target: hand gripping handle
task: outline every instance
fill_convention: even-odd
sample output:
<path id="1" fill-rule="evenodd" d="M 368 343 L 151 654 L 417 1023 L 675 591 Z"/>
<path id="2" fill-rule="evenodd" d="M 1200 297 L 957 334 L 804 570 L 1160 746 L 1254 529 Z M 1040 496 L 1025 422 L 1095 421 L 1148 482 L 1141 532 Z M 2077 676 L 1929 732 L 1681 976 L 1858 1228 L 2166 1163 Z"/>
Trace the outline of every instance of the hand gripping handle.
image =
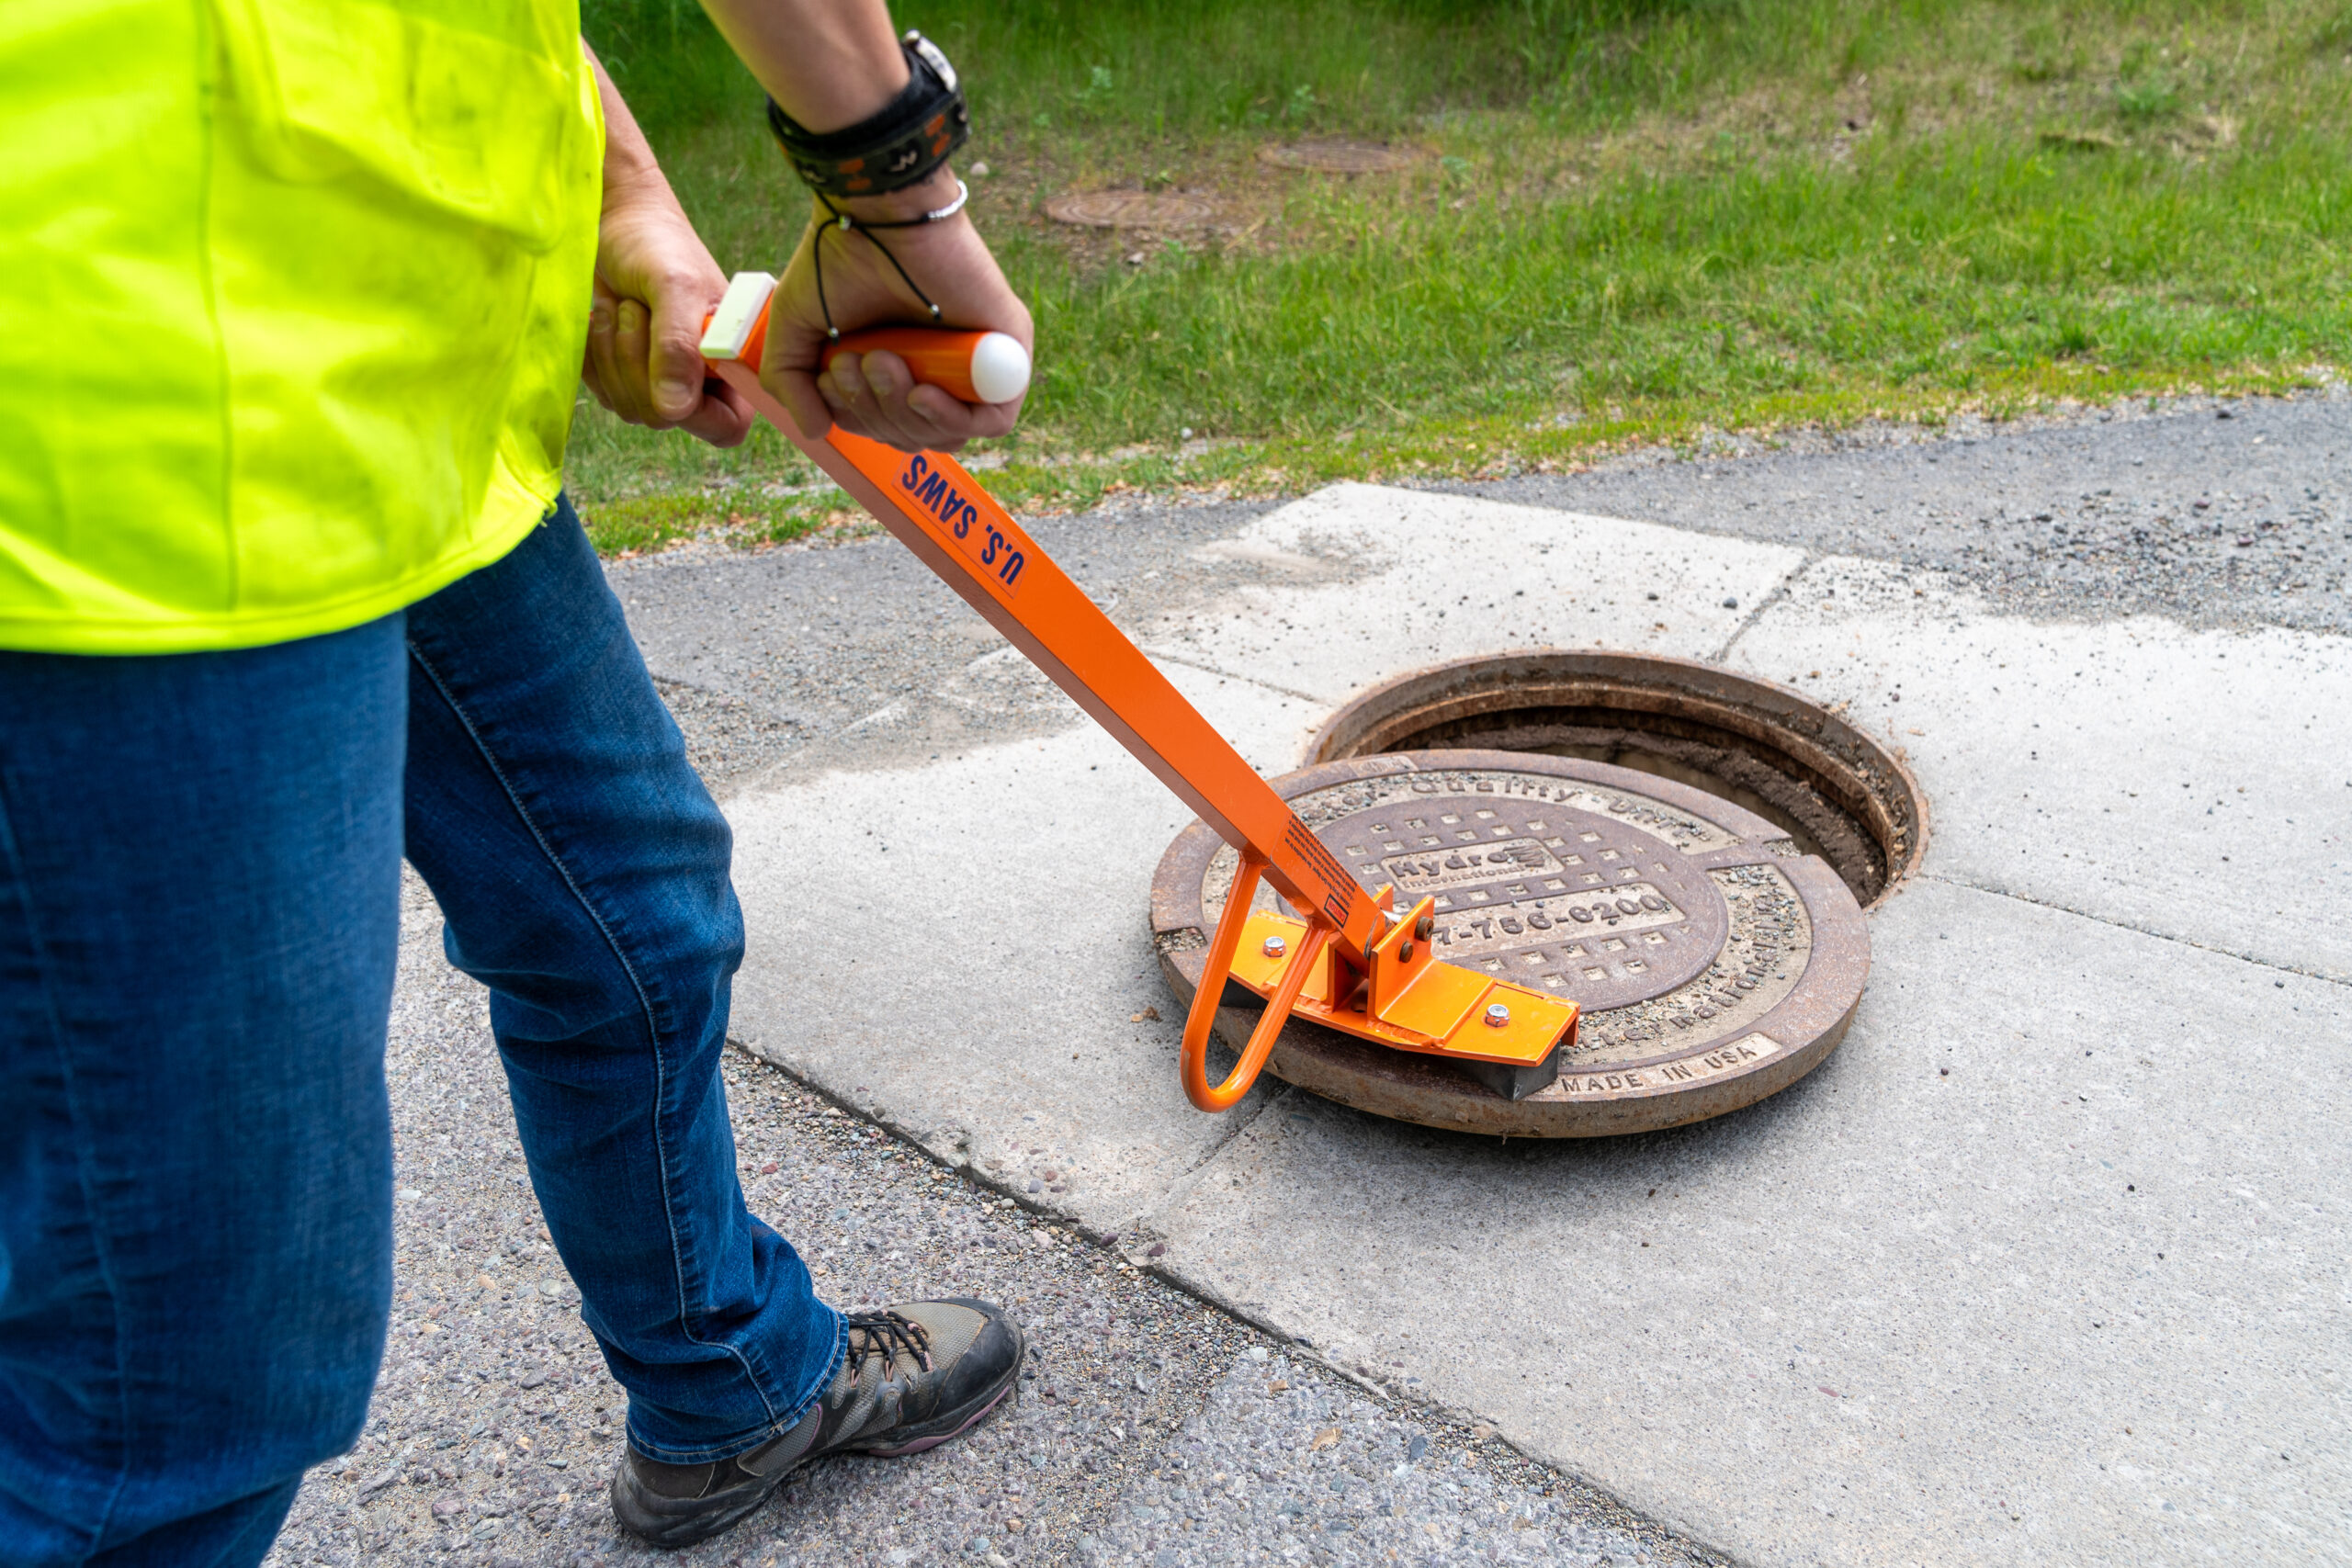
<path id="1" fill-rule="evenodd" d="M 1230 969 L 1266 861 L 1253 850 L 1244 848 L 1187 1017 L 1180 1055 L 1182 1080 L 1190 1102 L 1204 1111 L 1221 1111 L 1241 1100 L 1252 1086 L 1295 1004 L 1299 993 L 1335 934 L 1334 927 L 1319 917 L 1310 919 L 1307 933 L 1263 1012 L 1236 1066 L 1224 1083 L 1212 1089 L 1206 1080 L 1205 1055 Z"/>
<path id="2" fill-rule="evenodd" d="M 1032 361 L 1019 341 L 1001 332 L 963 332 L 926 327 L 882 327 L 851 333 L 823 349 L 820 367 L 828 370 L 842 353 L 891 352 L 906 362 L 916 383 L 939 387 L 962 402 L 978 404 L 1008 403 L 1027 391 Z"/>
<path id="3" fill-rule="evenodd" d="M 1027 391 L 1032 373 L 1031 356 L 1019 341 L 1001 332 L 966 331 L 931 327 L 881 326 L 851 333 L 827 345 L 820 355 L 820 369 L 829 369 L 839 355 L 888 351 L 901 357 L 917 383 L 936 386 L 966 403 L 996 404 L 1012 401 Z M 707 360 L 737 363 L 756 372 L 764 357 L 774 277 L 764 273 L 740 274 L 707 323 L 701 346 Z"/>

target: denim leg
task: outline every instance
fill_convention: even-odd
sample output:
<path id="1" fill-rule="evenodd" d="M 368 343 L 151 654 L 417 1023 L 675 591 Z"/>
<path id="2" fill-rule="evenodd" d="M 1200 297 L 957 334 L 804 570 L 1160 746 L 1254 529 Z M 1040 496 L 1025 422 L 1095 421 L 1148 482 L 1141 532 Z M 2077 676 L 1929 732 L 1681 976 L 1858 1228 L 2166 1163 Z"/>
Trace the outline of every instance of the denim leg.
<path id="1" fill-rule="evenodd" d="M 629 1437 L 650 1457 L 687 1463 L 740 1452 L 790 1425 L 820 1390 L 838 1357 L 843 1330 L 792 1248 L 744 1206 L 719 1066 L 743 928 L 729 875 L 731 834 L 692 767 L 594 554 L 567 502 L 509 556 L 409 610 L 412 674 L 407 853 L 441 901 L 450 960 L 492 990 L 491 1012 L 531 1177 L 556 1246 L 582 1294 L 583 1316 L 630 1397 Z"/>
<path id="2" fill-rule="evenodd" d="M 349 631 L 266 649 L 200 655 L 98 659 L 0 652 L 0 1561 L 15 1568 L 85 1563 L 253 1564 L 261 1562 L 307 1468 L 351 1446 L 364 1419 L 390 1310 L 391 1163 L 382 1054 L 397 949 L 407 663 L 399 615 Z"/>

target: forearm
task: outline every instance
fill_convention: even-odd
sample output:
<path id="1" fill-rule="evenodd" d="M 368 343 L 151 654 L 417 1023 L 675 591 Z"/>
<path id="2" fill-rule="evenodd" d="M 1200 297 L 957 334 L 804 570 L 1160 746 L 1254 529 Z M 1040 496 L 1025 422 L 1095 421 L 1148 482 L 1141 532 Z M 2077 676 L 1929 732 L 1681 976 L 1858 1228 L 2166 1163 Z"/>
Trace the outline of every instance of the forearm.
<path id="1" fill-rule="evenodd" d="M 741 440 L 751 418 L 748 406 L 726 389 L 708 390 L 697 345 L 703 321 L 723 293 L 726 280 L 673 196 L 639 125 L 585 39 L 582 49 L 595 73 L 606 127 L 598 246 L 582 377 L 600 400 L 627 421 L 657 428 L 683 425 L 702 438 L 725 446 Z"/>
<path id="2" fill-rule="evenodd" d="M 909 70 L 884 0 L 701 0 L 707 14 L 757 80 L 795 121 L 819 134 L 854 126 L 887 107 L 909 83 Z M 842 200 L 842 209 L 862 218 L 899 217 L 937 209 L 954 197 L 954 176 L 944 165 L 919 185 L 883 196 Z"/>
<path id="3" fill-rule="evenodd" d="M 851 126 L 885 107 L 910 79 L 885 0 L 703 0 L 704 8 L 753 75 L 794 119 L 820 134 Z"/>
<path id="4" fill-rule="evenodd" d="M 763 378 L 805 434 L 821 434 L 835 423 L 912 452 L 1007 433 L 1020 402 L 967 406 L 935 386 L 917 386 L 906 363 L 888 351 L 826 353 L 844 333 L 872 324 L 914 321 L 1010 333 L 1025 346 L 1034 341 L 1033 322 L 974 228 L 934 136 L 943 124 L 920 116 L 953 112 L 960 133 L 964 118 L 950 68 L 932 51 L 912 66 L 883 0 L 700 0 L 716 25 L 780 109 L 778 179 L 805 179 L 813 187 L 810 217 L 770 303 Z M 891 179 L 927 167 L 920 182 L 892 187 L 867 158 L 887 158 Z"/>
<path id="5" fill-rule="evenodd" d="M 604 204 L 606 209 L 633 199 L 654 199 L 674 205 L 674 198 L 643 132 L 593 49 L 582 39 L 582 48 L 595 74 L 605 122 L 605 142 L 604 161 Z"/>

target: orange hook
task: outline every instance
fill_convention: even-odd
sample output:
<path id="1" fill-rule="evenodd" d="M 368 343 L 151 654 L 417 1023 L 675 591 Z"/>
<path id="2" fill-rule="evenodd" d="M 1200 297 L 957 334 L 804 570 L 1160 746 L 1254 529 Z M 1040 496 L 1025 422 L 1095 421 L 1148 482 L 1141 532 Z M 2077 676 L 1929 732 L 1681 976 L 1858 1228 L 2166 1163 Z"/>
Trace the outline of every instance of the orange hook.
<path id="1" fill-rule="evenodd" d="M 1253 849 L 1244 849 L 1189 1010 L 1180 1056 L 1182 1078 L 1190 1101 L 1203 1111 L 1220 1111 L 1238 1102 L 1251 1088 L 1293 1009 L 1304 984 L 1324 954 L 1335 931 L 1327 920 L 1314 919 L 1233 1071 L 1222 1084 L 1212 1089 L 1205 1078 L 1206 1049 L 1238 945 L 1267 861 Z"/>

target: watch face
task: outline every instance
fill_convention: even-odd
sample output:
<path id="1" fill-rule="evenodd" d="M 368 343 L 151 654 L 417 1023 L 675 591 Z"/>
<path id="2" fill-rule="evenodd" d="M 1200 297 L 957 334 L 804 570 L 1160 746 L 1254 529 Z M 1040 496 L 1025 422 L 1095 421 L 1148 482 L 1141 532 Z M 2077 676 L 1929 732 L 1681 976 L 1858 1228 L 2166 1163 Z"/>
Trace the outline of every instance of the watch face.
<path id="1" fill-rule="evenodd" d="M 907 45 L 928 64 L 938 76 L 947 90 L 953 92 L 959 86 L 956 73 L 943 52 L 919 31 L 910 30 L 906 37 Z"/>

